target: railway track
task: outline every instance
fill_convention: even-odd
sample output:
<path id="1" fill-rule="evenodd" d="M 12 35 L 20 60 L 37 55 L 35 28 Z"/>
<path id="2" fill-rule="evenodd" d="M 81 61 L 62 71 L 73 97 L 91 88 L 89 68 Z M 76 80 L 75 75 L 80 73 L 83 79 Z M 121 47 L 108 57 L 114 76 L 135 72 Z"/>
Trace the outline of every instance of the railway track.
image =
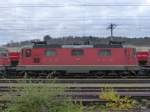
<path id="1" fill-rule="evenodd" d="M 53 80 L 47 79 L 0 79 L 0 96 L 2 96 L 6 94 L 15 95 L 19 95 L 18 91 L 19 87 L 20 89 L 25 86 L 37 86 L 42 85 L 46 86 L 50 88 L 59 87 L 66 88 L 64 95 L 70 96 L 71 97 L 77 101 L 83 101 L 88 102 L 101 101 L 101 99 L 99 99 L 99 95 L 101 94 L 102 88 L 109 87 L 111 87 L 116 91 L 122 96 L 128 96 L 136 98 L 149 98 L 150 96 L 150 79 L 57 79 Z M 17 92 L 16 90 L 17 88 Z"/>
<path id="2" fill-rule="evenodd" d="M 95 83 L 93 84 L 97 83 L 101 83 L 99 84 L 104 83 L 109 84 L 109 83 L 113 84 L 111 83 L 121 83 L 119 84 L 124 83 L 134 83 L 132 84 L 137 83 L 150 83 L 150 79 L 149 78 L 147 79 L 143 78 L 145 79 L 140 78 L 142 79 L 112 79 L 114 78 L 110 79 L 99 79 L 91 78 L 89 79 L 0 79 L 0 84 L 3 83 L 17 83 L 15 84 L 20 83 L 34 83 L 32 84 L 37 83 L 48 83 L 52 82 L 57 83 L 70 83 L 68 84 L 77 83 L 85 83 L 89 84 L 90 83 Z"/>
<path id="3" fill-rule="evenodd" d="M 8 95 L 17 96 L 21 94 L 21 93 L 17 91 L 20 90 L 24 87 L 29 86 L 36 86 L 43 85 L 48 87 L 51 89 L 55 88 L 56 87 L 65 87 L 66 89 L 64 93 L 60 93 L 60 95 L 66 95 L 73 98 L 76 101 L 82 101 L 89 104 L 90 103 L 97 102 L 106 103 L 106 102 L 100 99 L 99 96 L 101 94 L 102 90 L 102 88 L 108 87 L 112 87 L 115 91 L 117 91 L 119 95 L 124 96 L 129 96 L 137 99 L 141 99 L 141 98 L 145 99 L 149 99 L 150 97 L 150 79 L 57 79 L 53 80 L 49 79 L 0 79 L 0 106 L 5 107 L 10 101 L 7 100 L 9 99 L 5 99 L 1 98 L 7 94 Z"/>

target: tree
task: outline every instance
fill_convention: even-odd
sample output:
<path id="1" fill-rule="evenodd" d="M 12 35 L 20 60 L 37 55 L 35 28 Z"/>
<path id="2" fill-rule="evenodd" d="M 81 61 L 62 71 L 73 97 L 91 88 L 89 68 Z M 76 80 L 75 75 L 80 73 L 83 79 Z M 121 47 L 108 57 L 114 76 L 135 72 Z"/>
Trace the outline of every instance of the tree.
<path id="1" fill-rule="evenodd" d="M 46 41 L 48 41 L 53 38 L 49 35 L 45 35 L 47 36 L 44 36 L 43 40 Z"/>

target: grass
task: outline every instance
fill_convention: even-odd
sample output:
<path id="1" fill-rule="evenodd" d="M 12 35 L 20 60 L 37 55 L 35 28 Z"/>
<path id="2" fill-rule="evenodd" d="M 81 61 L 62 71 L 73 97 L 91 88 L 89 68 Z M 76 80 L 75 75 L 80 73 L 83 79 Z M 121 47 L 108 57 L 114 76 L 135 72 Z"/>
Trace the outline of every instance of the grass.
<path id="1" fill-rule="evenodd" d="M 54 88 L 45 87 L 45 86 L 41 84 L 40 86 L 40 84 L 37 86 L 32 86 L 32 85 L 25 87 L 21 90 L 21 96 L 14 96 L 12 97 L 8 96 L 8 97 L 11 102 L 6 109 L 1 112 L 83 112 L 84 108 L 84 107 L 81 102 L 81 104 L 79 104 L 72 102 L 71 98 L 64 96 L 65 97 L 60 97 L 60 93 L 61 95 L 63 93 L 65 89 L 64 88 L 52 87 Z"/>
<path id="2" fill-rule="evenodd" d="M 106 107 L 105 105 L 106 110 L 118 111 L 119 109 L 119 111 L 123 110 L 128 111 L 130 110 L 138 107 L 138 105 L 137 101 L 134 100 L 126 96 L 122 97 L 115 91 L 114 90 L 113 88 L 107 87 L 108 88 L 104 88 L 99 96 L 99 98 L 103 100 L 108 101 L 106 104 Z"/>
<path id="3" fill-rule="evenodd" d="M 0 111 L 1 112 L 108 112 L 108 110 L 112 110 L 112 111 L 116 112 L 116 110 L 128 110 L 136 107 L 136 102 L 133 100 L 127 97 L 122 97 L 117 94 L 112 88 L 104 88 L 102 91 L 102 92 L 99 97 L 99 98 L 107 101 L 109 102 L 105 105 L 97 104 L 98 105 L 93 105 L 86 107 L 81 103 L 79 103 L 73 102 L 71 98 L 66 96 L 61 96 L 65 91 L 66 88 L 62 86 L 55 86 L 57 85 L 53 82 L 49 82 L 51 83 L 45 85 L 40 83 L 35 86 L 36 85 L 31 83 L 21 87 L 21 89 L 18 89 L 17 92 L 21 92 L 21 96 L 15 96 L 17 95 L 11 96 L 6 94 L 5 96 L 1 97 L 0 98 L 0 99 L 4 99 L 3 98 L 8 100 L 11 101 L 9 105 L 7 105 L 7 108 L 3 110 Z M 12 93 L 14 92 L 13 90 Z"/>

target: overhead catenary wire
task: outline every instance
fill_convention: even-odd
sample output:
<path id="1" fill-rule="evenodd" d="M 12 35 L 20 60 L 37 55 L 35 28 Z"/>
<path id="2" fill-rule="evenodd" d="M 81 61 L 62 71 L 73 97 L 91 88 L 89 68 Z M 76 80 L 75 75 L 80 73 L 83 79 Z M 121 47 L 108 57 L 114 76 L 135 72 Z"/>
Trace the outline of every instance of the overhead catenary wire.
<path id="1" fill-rule="evenodd" d="M 91 21 L 89 20 L 94 21 L 94 20 L 109 21 L 130 21 L 132 20 L 137 21 L 141 21 L 150 20 L 150 16 L 131 16 L 123 17 L 107 16 L 90 16 L 82 17 L 84 16 L 80 17 L 70 17 L 66 16 L 64 17 L 44 17 L 46 18 L 38 17 L 35 18 L 31 17 L 14 17 L 8 18 L 2 17 L 1 16 L 0 21 L 5 22 L 11 22 L 26 21 L 31 21 L 35 22 L 33 21 L 37 22 L 35 21 L 42 22 L 52 22 L 59 21 L 68 22 L 72 21 L 70 22 L 74 21 L 72 22 L 77 21 Z M 146 22 L 150 22 L 150 21 L 146 21 Z"/>
<path id="2" fill-rule="evenodd" d="M 46 21 L 47 22 L 51 21 L 49 22 L 58 21 L 64 21 L 65 22 L 72 21 L 70 22 L 75 21 L 83 21 L 96 20 L 109 21 L 113 20 L 128 21 L 135 20 L 140 21 L 150 20 L 150 18 L 145 18 L 141 19 L 135 18 L 125 18 L 127 19 L 119 18 L 87 18 L 83 19 L 85 18 L 78 19 L 74 18 L 76 19 L 69 18 L 71 19 L 64 19 L 66 18 L 62 19 L 53 19 L 49 18 L 45 19 L 2 19 L 1 17 L 0 21 L 6 22 L 4 21 L 8 22 L 11 21 L 9 22 L 14 21 L 29 21 L 33 22 L 31 21 L 45 22 Z M 148 22 L 150 21 L 146 21 Z"/>
<path id="3" fill-rule="evenodd" d="M 75 17 L 70 16 L 68 17 L 74 19 L 78 19 L 85 18 L 83 19 L 88 18 L 98 18 L 103 19 L 108 18 L 112 19 L 110 18 L 115 19 L 126 19 L 130 18 L 137 19 L 137 18 L 141 19 L 150 18 L 150 16 L 120 16 L 122 17 L 118 16 L 106 16 L 102 15 L 104 16 L 99 15 L 95 15 L 97 16 L 94 15 L 90 16 L 73 16 Z M 16 17 L 11 17 L 11 19 L 19 18 L 22 19 L 33 19 L 34 17 L 33 16 L 29 17 L 23 16 L 18 16 L 20 17 L 14 16 Z M 53 16 L 49 17 L 49 16 L 45 18 L 52 19 L 65 19 L 65 17 L 63 16 Z M 0 17 L 6 19 L 8 18 L 2 17 Z M 35 17 L 38 18 L 42 18 L 40 17 Z"/>
<path id="4" fill-rule="evenodd" d="M 89 3 L 91 4 L 85 3 L 81 3 L 79 4 L 0 4 L 0 8 L 10 8 L 25 7 L 23 8 L 28 7 L 32 7 L 30 8 L 37 7 L 45 7 L 54 8 L 69 7 L 107 7 L 105 6 L 110 7 L 140 7 L 138 6 L 146 7 L 150 7 L 150 4 L 144 3 Z"/>
<path id="5" fill-rule="evenodd" d="M 80 24 L 70 23 L 62 24 L 61 27 L 59 27 L 59 24 L 61 23 L 51 23 L 43 24 L 43 26 L 40 25 L 42 24 L 32 23 L 19 23 L 15 24 L 17 23 L 13 24 L 14 23 L 10 24 L 2 23 L 4 24 L 0 24 L 0 28 L 2 27 L 7 28 L 5 27 L 11 28 L 15 28 L 13 27 L 19 28 L 17 27 L 21 28 L 20 27 L 24 28 L 25 27 L 30 29 L 31 28 L 37 27 L 40 28 L 59 28 L 57 27 L 61 28 L 67 28 L 65 27 L 74 28 L 79 27 L 83 28 L 81 27 L 86 27 L 90 25 L 91 26 L 87 28 L 89 28 L 93 27 L 100 28 L 106 28 L 104 27 L 108 26 L 109 23 L 91 23 L 93 24 L 89 23 L 90 24 L 84 23 Z M 147 25 L 140 23 L 119 23 L 118 21 L 119 28 L 150 28 L 148 24 Z"/>
<path id="6" fill-rule="evenodd" d="M 83 28 L 67 27 L 69 28 L 0 28 L 0 31 L 16 31 L 14 30 L 18 31 L 16 30 L 21 31 L 19 30 L 24 31 L 32 31 L 45 30 L 75 30 L 73 29 L 79 30 Z M 120 28 L 116 30 L 128 30 L 132 29 L 135 30 L 140 29 L 143 30 L 141 29 L 146 30 L 150 30 L 150 28 L 140 28 L 136 27 L 138 28 L 134 27 L 136 28 Z M 101 30 L 99 29 L 103 30 L 106 30 L 106 28 L 101 28 L 103 27 L 99 28 L 87 28 L 90 30 Z"/>
<path id="7" fill-rule="evenodd" d="M 34 17 L 23 17 L 5 18 L 1 17 L 0 20 L 2 26 L 0 26 L 0 31 L 3 32 L 12 31 L 17 33 L 18 32 L 30 32 L 32 33 L 36 31 L 38 32 L 41 31 L 56 31 L 60 30 L 68 32 L 70 31 L 75 32 L 76 30 L 79 31 L 79 30 L 82 31 L 84 30 L 85 32 L 89 31 L 100 30 L 105 30 L 105 28 L 111 20 L 112 21 L 118 21 L 119 25 L 119 28 L 116 30 L 119 30 L 122 34 L 122 32 L 127 31 L 131 32 L 137 30 L 142 30 L 146 31 L 150 30 L 149 26 L 148 28 L 147 26 L 148 24 L 145 26 L 143 22 L 149 23 L 150 17 L 150 16 L 131 16 L 121 17 L 109 16 L 105 17 L 97 16 L 93 16 L 73 17 L 69 17 L 65 16 L 67 17 L 46 17 L 46 19 L 45 19 L 38 17 L 32 18 Z M 150 5 L 150 4 L 130 3 L 116 3 L 118 4 L 110 3 L 81 3 L 79 4 L 2 4 L 1 3 L 0 8 L 4 8 L 4 10 L 6 10 L 10 8 L 51 8 L 56 8 L 75 7 L 83 7 L 87 8 L 92 7 L 92 8 L 101 7 L 109 7 L 107 8 L 114 7 L 138 7 L 140 6 L 145 7 L 149 7 Z M 42 22 L 47 22 L 47 26 L 48 25 L 52 23 L 55 25 L 54 22 L 62 22 L 67 23 L 66 26 L 71 25 L 73 26 L 68 28 L 67 27 L 57 28 L 58 27 L 54 28 L 38 25 Z M 85 26 L 82 25 L 87 24 L 86 22 L 90 20 L 96 21 L 94 20 L 100 20 L 101 22 L 105 21 L 108 23 L 98 24 L 97 22 L 97 26 L 101 26 L 101 28 L 99 27 L 95 28 L 88 28 Z M 123 22 L 128 22 L 133 20 L 134 21 L 138 21 L 138 23 L 125 23 Z M 21 28 L 17 28 L 18 25 L 26 24 L 25 26 Z M 31 26 L 35 24 L 38 26 L 37 28 L 33 28 L 33 26 Z M 95 23 L 88 23 L 91 24 L 91 27 L 94 26 Z M 82 26 L 78 28 L 74 27 L 75 26 L 80 26 L 81 24 Z M 77 22 L 81 22 L 83 23 L 77 24 L 75 23 Z M 22 21 L 27 23 L 21 23 Z M 10 24 L 14 24 L 15 25 L 10 25 Z M 35 23 L 31 23 L 33 22 L 35 22 Z"/>

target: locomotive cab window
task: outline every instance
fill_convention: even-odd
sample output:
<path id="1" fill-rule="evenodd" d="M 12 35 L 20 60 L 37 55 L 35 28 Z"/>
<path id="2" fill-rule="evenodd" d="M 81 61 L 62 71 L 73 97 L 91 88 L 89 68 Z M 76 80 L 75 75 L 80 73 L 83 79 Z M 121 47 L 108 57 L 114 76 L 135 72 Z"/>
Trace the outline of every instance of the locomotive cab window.
<path id="1" fill-rule="evenodd" d="M 102 49 L 98 51 L 98 55 L 101 56 L 111 56 L 111 54 L 112 54 L 110 49 Z"/>
<path id="2" fill-rule="evenodd" d="M 0 57 L 7 57 L 8 56 L 8 52 L 6 50 L 2 49 L 0 49 Z"/>
<path id="3" fill-rule="evenodd" d="M 55 56 L 56 54 L 56 50 L 52 49 L 48 49 L 46 50 L 45 51 L 45 55 L 49 57 L 50 56 Z"/>
<path id="4" fill-rule="evenodd" d="M 31 57 L 31 49 L 26 49 L 25 52 L 25 57 Z"/>
<path id="5" fill-rule="evenodd" d="M 0 52 L 0 57 L 7 57 L 7 53 L 3 53 L 5 52 L 1 53 Z"/>
<path id="6" fill-rule="evenodd" d="M 82 49 L 73 49 L 71 52 L 72 56 L 82 56 L 84 54 L 84 50 Z"/>

